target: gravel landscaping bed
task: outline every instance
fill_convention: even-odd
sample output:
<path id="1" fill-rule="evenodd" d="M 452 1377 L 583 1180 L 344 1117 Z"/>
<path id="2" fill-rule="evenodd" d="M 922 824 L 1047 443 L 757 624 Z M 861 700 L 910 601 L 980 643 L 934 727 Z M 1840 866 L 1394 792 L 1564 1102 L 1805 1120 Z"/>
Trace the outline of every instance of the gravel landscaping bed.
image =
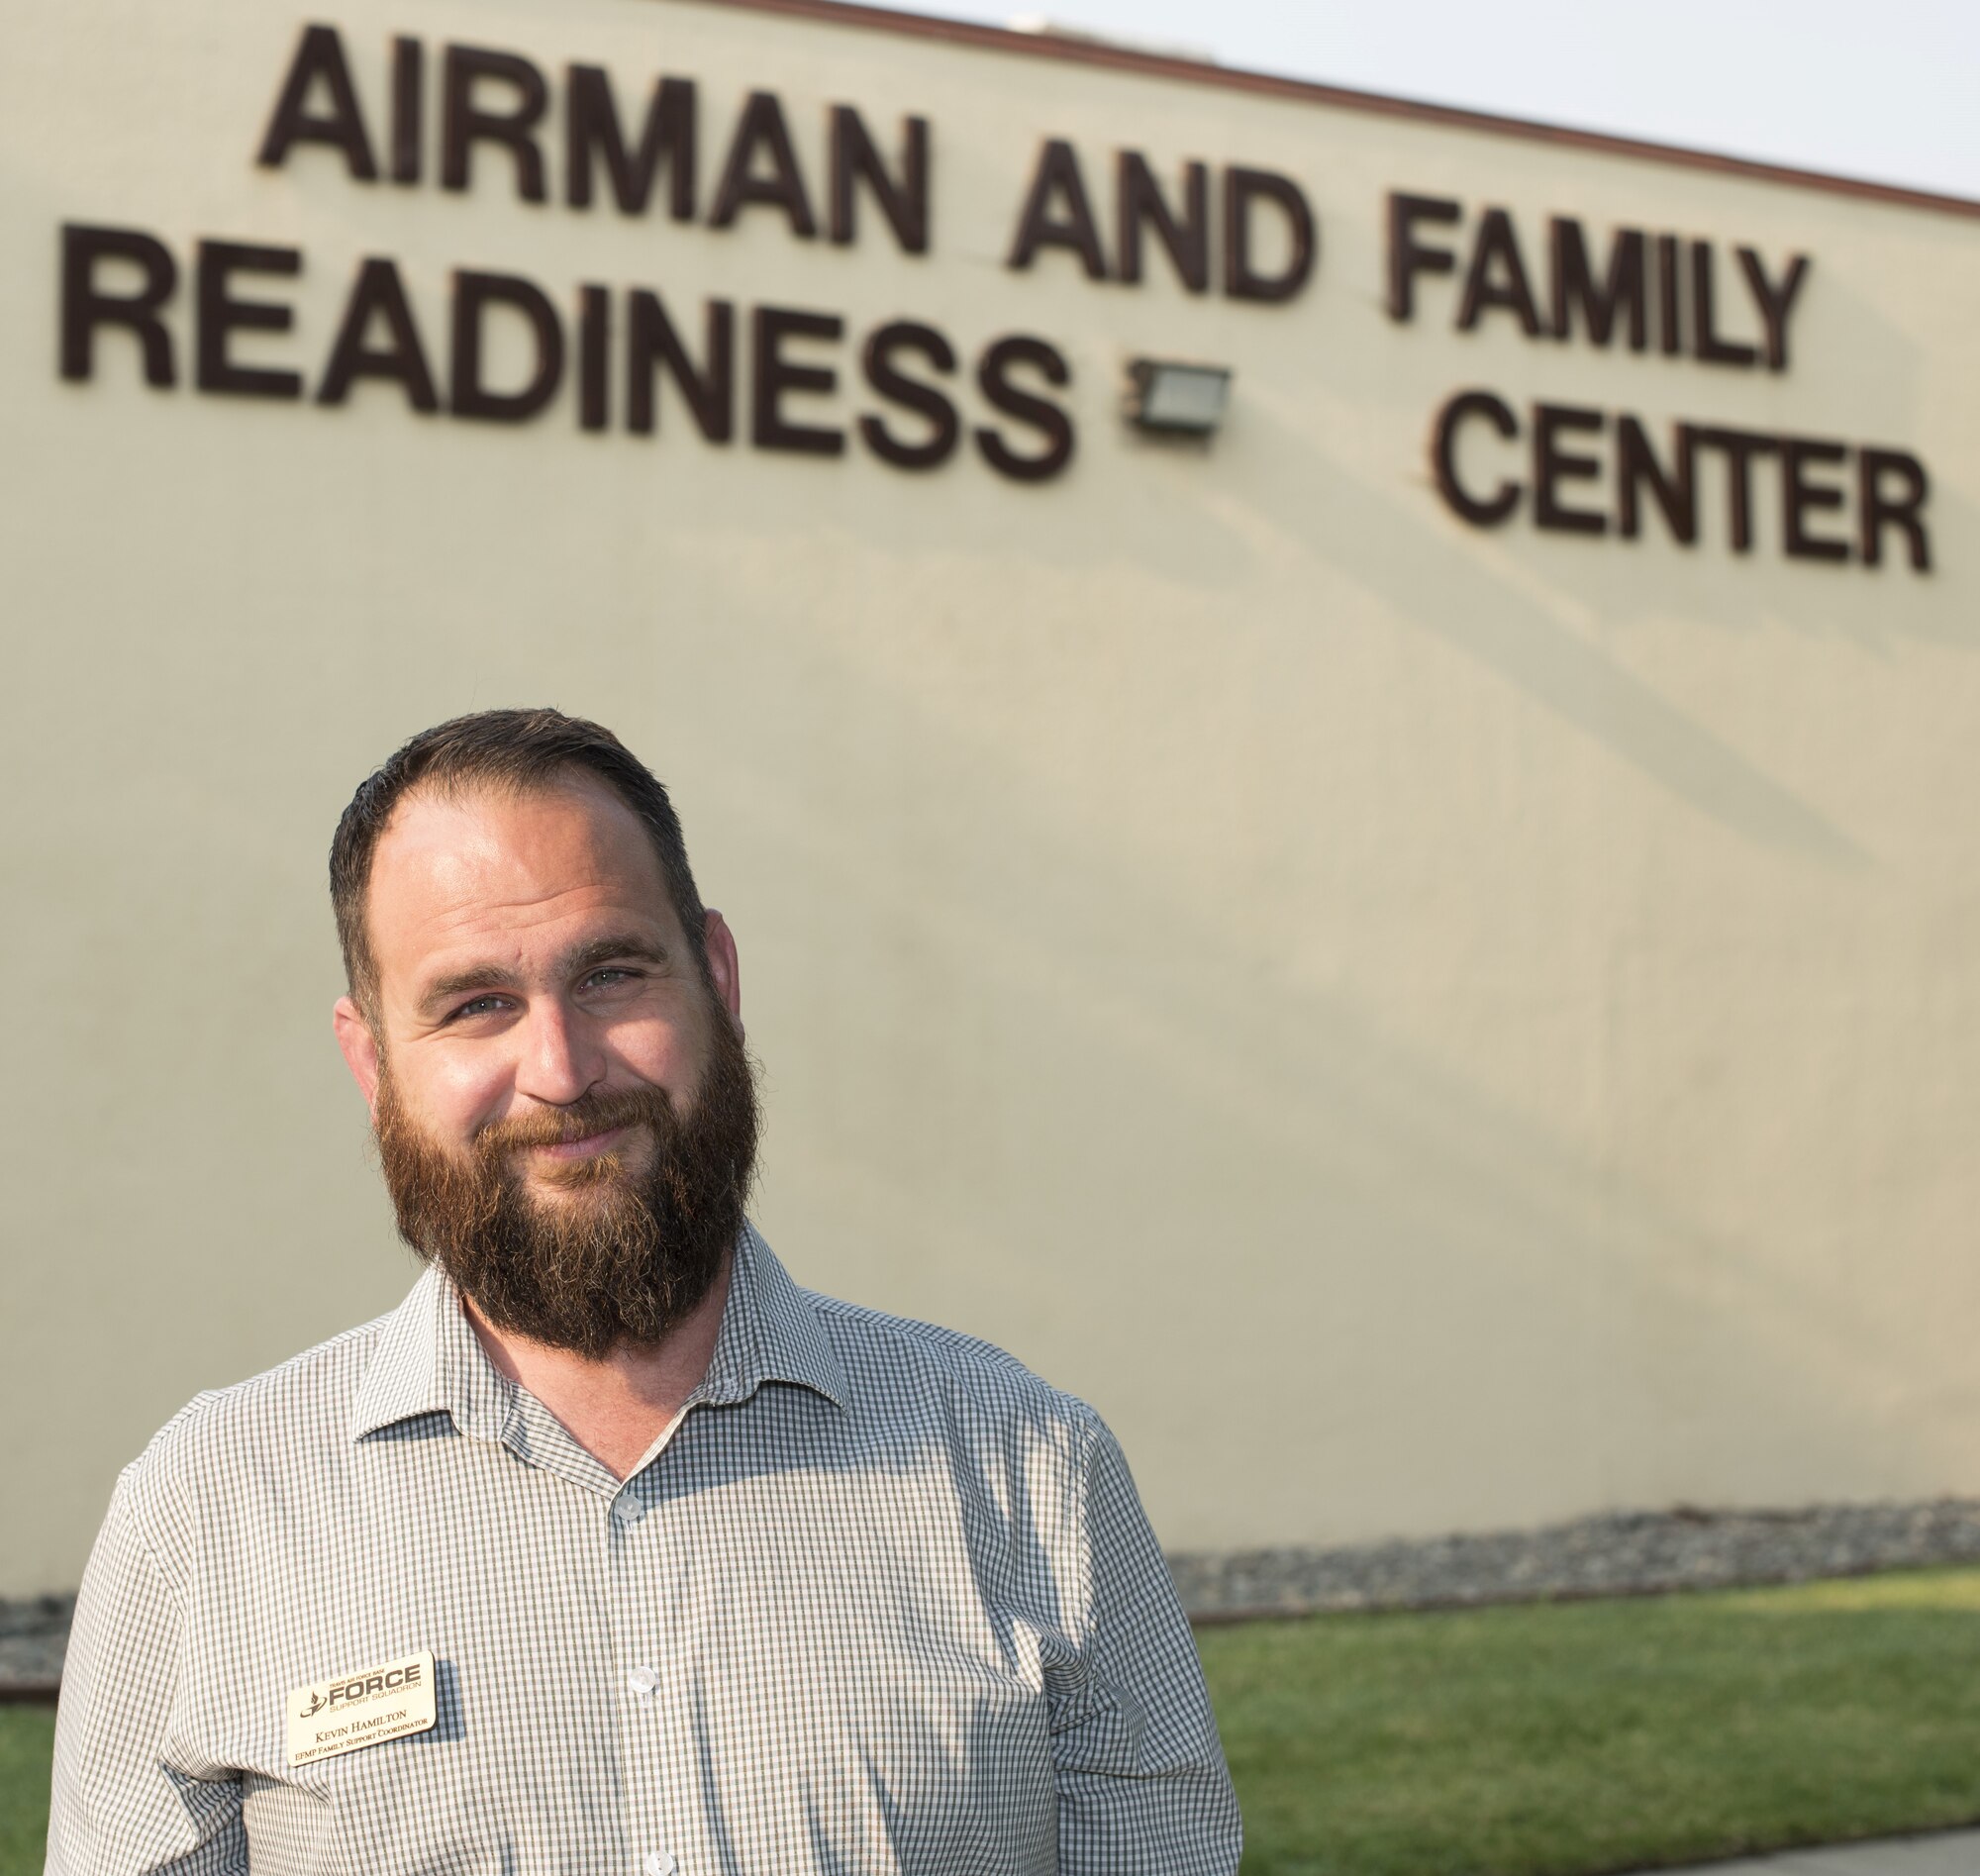
<path id="1" fill-rule="evenodd" d="M 1789 1582 L 1980 1560 L 1980 1500 L 1945 1500 L 1759 1512 L 1695 1510 L 1602 1515 L 1542 1529 L 1346 1546 L 1175 1553 L 1168 1563 L 1191 1616 L 1212 1622 L 1255 1615 L 1381 1609 L 1414 1609 L 1626 1595 Z M 58 1679 L 74 1599 L 46 1597 L 0 1604 L 0 1693 L 48 1686 Z"/>
<path id="2" fill-rule="evenodd" d="M 1980 1500 L 1944 1499 L 1915 1503 L 1813 1507 L 1784 1511 L 1673 1511 L 1601 1515 L 1541 1529 L 1347 1546 L 1173 1554 L 1168 1561 L 1183 1601 L 1193 1616 L 1212 1620 L 1258 1614 L 1448 1607 L 1627 1595 L 1777 1583 L 1980 1560 Z"/>
<path id="3" fill-rule="evenodd" d="M 0 1601 L 0 1690 L 45 1686 L 58 1680 L 73 1608 L 73 1598 L 50 1596 L 24 1601 Z"/>

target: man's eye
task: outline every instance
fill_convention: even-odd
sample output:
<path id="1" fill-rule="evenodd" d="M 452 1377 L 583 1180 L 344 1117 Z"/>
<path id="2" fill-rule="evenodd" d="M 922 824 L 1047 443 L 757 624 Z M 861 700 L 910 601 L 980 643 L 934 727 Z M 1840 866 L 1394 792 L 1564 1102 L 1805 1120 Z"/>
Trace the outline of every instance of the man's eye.
<path id="1" fill-rule="evenodd" d="M 452 1012 L 449 1021 L 455 1021 L 488 1013 L 500 1007 L 503 1000 L 495 994 L 476 998 L 462 1005 Z"/>
<path id="2" fill-rule="evenodd" d="M 587 986 L 614 987 L 622 983 L 637 981 L 643 975 L 640 971 L 627 967 L 603 967 L 590 974 L 585 981 Z"/>

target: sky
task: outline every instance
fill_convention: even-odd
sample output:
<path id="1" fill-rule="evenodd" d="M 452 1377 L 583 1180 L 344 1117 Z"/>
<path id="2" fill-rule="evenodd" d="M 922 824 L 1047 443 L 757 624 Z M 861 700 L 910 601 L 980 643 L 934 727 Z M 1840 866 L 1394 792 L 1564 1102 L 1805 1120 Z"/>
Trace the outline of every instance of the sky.
<path id="1" fill-rule="evenodd" d="M 906 11 L 1004 25 L 1026 17 L 1258 70 L 1980 199 L 1980 0 L 879 0 Z"/>

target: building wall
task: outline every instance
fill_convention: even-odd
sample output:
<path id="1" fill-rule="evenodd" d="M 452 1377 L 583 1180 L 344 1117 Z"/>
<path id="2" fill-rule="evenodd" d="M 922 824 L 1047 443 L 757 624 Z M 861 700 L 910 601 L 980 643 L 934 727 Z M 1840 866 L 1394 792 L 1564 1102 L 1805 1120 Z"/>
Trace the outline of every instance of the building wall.
<path id="1" fill-rule="evenodd" d="M 356 182 L 329 148 L 253 163 L 303 19 L 248 0 L 71 0 L 58 22 L 16 20 L 0 59 L 0 548 L 10 619 L 4 725 L 6 1308 L 0 1319 L 0 1592 L 72 1587 L 116 1470 L 178 1404 L 389 1307 L 410 1283 L 328 1022 L 340 981 L 322 875 L 331 827 L 359 777 L 409 733 L 462 709 L 544 701 L 612 723 L 674 789 L 707 897 L 735 924 L 770 1116 L 757 1218 L 802 1282 L 991 1337 L 1110 1417 L 1170 1545 L 1319 1542 L 1536 1522 L 1602 1508 L 1980 1492 L 1980 687 L 1972 543 L 1980 481 L 1980 222 L 1942 210 L 1137 70 L 683 0 L 343 0 L 331 11 L 380 142 L 389 36 L 460 42 L 610 69 L 629 108 L 661 70 L 699 81 L 705 194 L 745 93 L 775 91 L 816 194 L 827 105 L 852 102 L 889 149 L 902 111 L 934 126 L 934 244 L 903 254 L 866 204 L 858 242 L 801 241 L 765 206 L 726 230 L 595 208 L 519 203 L 500 151 L 480 153 L 470 190 Z M 568 312 L 580 282 L 656 287 L 699 345 L 705 296 L 840 314 L 839 393 L 790 406 L 842 424 L 881 408 L 856 378 L 863 334 L 910 317 L 951 338 L 965 423 L 998 421 L 968 377 L 991 339 L 1036 333 L 1066 356 L 1078 451 L 1061 476 L 1015 482 L 965 446 L 936 472 L 704 442 L 664 390 L 658 435 L 580 431 L 575 391 L 516 426 L 413 414 L 390 383 L 311 402 L 360 258 L 393 256 L 438 355 L 452 268 L 525 274 Z M 1753 549 L 1731 550 L 1723 459 L 1700 468 L 1701 540 L 1637 539 L 1463 523 L 1436 491 L 1427 444 L 1435 411 L 1465 387 L 1644 418 L 1893 445 L 1930 467 L 1930 572 L 1785 556 L 1777 465 L 1756 465 Z M 1455 332 L 1456 277 L 1424 276 L 1412 324 L 1387 316 L 1385 199 L 1395 190 L 1461 200 L 1460 251 L 1488 203 L 1505 206 L 1531 262 L 1554 214 L 1714 242 L 1726 332 L 1756 339 L 1732 250 L 1811 255 L 1784 372 L 1526 337 L 1503 307 Z M 1185 293 L 1156 249 L 1140 287 L 1089 280 L 1067 251 L 1003 264 L 1039 146 L 1068 138 L 1103 202 L 1116 148 L 1292 176 L 1320 220 L 1318 270 L 1285 304 Z M 57 374 L 61 224 L 148 230 L 178 259 L 176 389 L 147 388 L 130 335 L 106 332 L 86 382 Z M 298 277 L 241 276 L 239 292 L 295 306 L 293 330 L 240 336 L 237 356 L 305 374 L 296 403 L 191 388 L 193 242 L 202 236 L 298 247 Z M 1234 366 L 1233 409 L 1208 447 L 1139 437 L 1119 416 L 1123 363 L 1140 353 Z M 1532 467 L 1474 421 L 1457 455 L 1470 487 Z M 1610 470 L 1569 492 L 1615 514 Z"/>

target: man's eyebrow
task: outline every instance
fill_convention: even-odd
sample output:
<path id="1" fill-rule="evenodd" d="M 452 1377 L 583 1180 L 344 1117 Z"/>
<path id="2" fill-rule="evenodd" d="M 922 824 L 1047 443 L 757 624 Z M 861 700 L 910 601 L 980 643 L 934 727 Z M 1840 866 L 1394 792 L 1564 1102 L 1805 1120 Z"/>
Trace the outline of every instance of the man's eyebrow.
<path id="1" fill-rule="evenodd" d="M 576 946 L 561 959 L 562 973 L 567 977 L 578 977 L 602 964 L 618 959 L 634 959 L 663 966 L 674 961 L 665 946 L 648 934 L 628 931 L 603 936 Z"/>
<path id="2" fill-rule="evenodd" d="M 467 992 L 504 988 L 511 982 L 511 973 L 502 966 L 491 963 L 475 966 L 449 974 L 435 981 L 421 997 L 417 1006 L 422 1013 L 428 1013 L 445 1003 Z"/>
<path id="3" fill-rule="evenodd" d="M 665 967 L 674 960 L 664 945 L 648 935 L 629 931 L 601 936 L 576 946 L 559 960 L 559 973 L 566 978 L 582 976 L 599 965 L 619 959 L 635 959 Z M 442 1005 L 467 993 L 505 989 L 512 985 L 515 973 L 508 967 L 493 962 L 468 967 L 438 979 L 422 994 L 417 1008 L 427 1015 Z"/>

